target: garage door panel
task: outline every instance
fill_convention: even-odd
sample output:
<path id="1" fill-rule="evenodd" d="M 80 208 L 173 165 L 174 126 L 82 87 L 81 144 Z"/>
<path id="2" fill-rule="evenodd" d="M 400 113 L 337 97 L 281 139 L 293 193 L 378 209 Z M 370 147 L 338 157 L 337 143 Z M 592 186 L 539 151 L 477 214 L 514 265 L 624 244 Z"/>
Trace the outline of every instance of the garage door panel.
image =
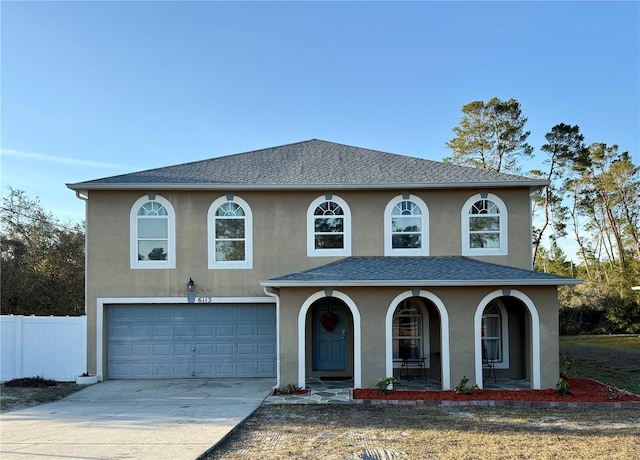
<path id="1" fill-rule="evenodd" d="M 172 351 L 173 347 L 172 344 L 154 343 L 152 347 L 152 353 L 153 357 L 167 357 L 172 355 Z"/>
<path id="2" fill-rule="evenodd" d="M 229 324 L 219 324 L 215 326 L 215 336 L 218 337 L 232 337 L 234 334 L 233 326 Z"/>
<path id="3" fill-rule="evenodd" d="M 275 367 L 275 363 L 269 361 L 267 362 L 258 362 L 257 365 L 257 373 L 261 375 L 268 375 L 273 374 L 274 376 L 276 371 Z"/>
<path id="4" fill-rule="evenodd" d="M 216 370 L 216 374 L 221 377 L 227 377 L 234 376 L 236 375 L 233 363 L 225 362 L 218 362 L 215 367 Z"/>
<path id="5" fill-rule="evenodd" d="M 192 366 L 187 363 L 177 363 L 174 365 L 174 369 L 172 375 L 173 378 L 182 378 L 191 377 L 192 375 Z"/>
<path id="6" fill-rule="evenodd" d="M 260 336 L 265 336 L 269 337 L 271 336 L 275 336 L 275 324 L 258 324 L 257 329 L 257 335 Z"/>
<path id="7" fill-rule="evenodd" d="M 201 376 L 214 375 L 215 373 L 214 366 L 212 362 L 207 362 L 205 363 L 196 363 L 195 370 L 196 370 L 196 374 L 197 376 Z"/>
<path id="8" fill-rule="evenodd" d="M 237 334 L 239 336 L 247 336 L 252 337 L 256 335 L 256 329 L 255 325 L 251 324 L 240 324 L 238 325 Z"/>
<path id="9" fill-rule="evenodd" d="M 276 350 L 275 345 L 276 344 L 270 343 L 258 343 L 257 346 L 257 354 L 262 355 L 275 355 Z"/>
<path id="10" fill-rule="evenodd" d="M 235 376 L 258 377 L 274 377 L 276 367 L 275 306 L 264 305 L 199 305 L 107 306 L 108 344 L 107 350 L 108 378 L 132 378 L 229 377 Z"/>
<path id="11" fill-rule="evenodd" d="M 147 325 L 137 325 L 131 327 L 131 334 L 133 337 L 144 338 L 151 338 L 152 336 L 152 330 L 151 326 Z"/>
<path id="12" fill-rule="evenodd" d="M 239 343 L 237 346 L 237 354 L 240 355 L 248 355 L 252 356 L 256 354 L 256 344 L 254 343 Z"/>
<path id="13" fill-rule="evenodd" d="M 254 362 L 241 362 L 237 363 L 237 373 L 240 375 L 252 375 L 256 373 L 256 366 Z"/>
<path id="14" fill-rule="evenodd" d="M 183 308 L 173 307 L 174 312 L 173 316 L 173 320 L 176 321 L 186 320 L 191 320 L 195 317 L 195 313 L 193 308 Z"/>
<path id="15" fill-rule="evenodd" d="M 229 356 L 233 356 L 234 352 L 233 344 L 229 343 L 217 343 L 215 346 L 215 355 L 219 357 Z"/>
<path id="16" fill-rule="evenodd" d="M 176 325 L 174 328 L 174 338 L 178 340 L 181 338 L 185 338 L 190 340 L 193 336 L 194 333 L 191 325 Z"/>
<path id="17" fill-rule="evenodd" d="M 214 329 L 213 325 L 209 324 L 205 325 L 199 324 L 196 326 L 195 333 L 197 340 L 211 340 L 214 336 Z M 200 321 L 203 318 L 199 318 Z"/>
<path id="18" fill-rule="evenodd" d="M 130 350 L 131 356 L 136 358 L 140 358 L 149 357 L 151 353 L 151 345 L 147 343 L 137 343 L 131 345 Z M 119 356 L 123 356 L 121 352 Z"/>
<path id="19" fill-rule="evenodd" d="M 215 316 L 218 318 L 233 317 L 235 314 L 236 309 L 232 306 L 218 306 L 215 311 Z"/>
<path id="20" fill-rule="evenodd" d="M 215 354 L 214 347 L 214 343 L 201 343 L 195 345 L 195 353 L 198 358 L 212 358 Z"/>
<path id="21" fill-rule="evenodd" d="M 127 325 L 117 324 L 113 324 L 109 329 L 109 338 L 125 337 L 129 337 L 132 332 L 131 326 Z"/>
<path id="22" fill-rule="evenodd" d="M 162 338 L 171 337 L 172 329 L 171 324 L 166 324 L 168 325 L 154 325 L 153 328 L 153 338 Z"/>
<path id="23" fill-rule="evenodd" d="M 192 346 L 189 344 L 183 344 L 178 343 L 174 344 L 174 356 L 179 357 L 186 358 L 186 359 L 190 358 L 193 352 L 192 350 Z"/>
<path id="24" fill-rule="evenodd" d="M 175 375 L 174 369 L 169 364 L 165 363 L 154 363 L 153 368 L 152 377 L 159 378 L 169 378 Z"/>
<path id="25" fill-rule="evenodd" d="M 212 319 L 215 315 L 215 309 L 211 308 L 195 308 L 194 311 L 194 315 L 196 319 L 203 320 Z"/>

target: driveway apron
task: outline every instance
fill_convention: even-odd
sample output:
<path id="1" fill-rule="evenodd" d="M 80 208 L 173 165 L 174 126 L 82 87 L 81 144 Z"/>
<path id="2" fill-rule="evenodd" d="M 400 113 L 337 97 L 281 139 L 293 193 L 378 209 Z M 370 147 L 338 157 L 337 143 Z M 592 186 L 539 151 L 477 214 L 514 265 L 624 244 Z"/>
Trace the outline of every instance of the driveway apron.
<path id="1" fill-rule="evenodd" d="M 238 424 L 259 407 L 275 385 L 275 379 L 168 379 L 164 380 L 111 380 L 98 383 L 58 401 L 30 408 L 2 414 L 0 420 L 0 456 L 3 460 L 36 458 L 81 459 L 195 459 L 221 440 Z"/>

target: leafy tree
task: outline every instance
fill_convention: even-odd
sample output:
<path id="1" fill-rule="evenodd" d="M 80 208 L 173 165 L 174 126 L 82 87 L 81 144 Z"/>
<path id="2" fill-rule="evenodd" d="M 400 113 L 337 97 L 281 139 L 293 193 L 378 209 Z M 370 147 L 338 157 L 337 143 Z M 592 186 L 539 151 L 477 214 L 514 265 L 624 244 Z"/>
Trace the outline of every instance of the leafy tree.
<path id="1" fill-rule="evenodd" d="M 539 249 L 539 256 L 536 260 L 534 267 L 534 269 L 541 272 L 557 274 L 562 276 L 573 277 L 575 276 L 575 268 L 573 263 L 567 260 L 566 255 L 555 239 L 554 241 L 553 239 L 551 247 L 549 250 L 541 246 Z"/>
<path id="2" fill-rule="evenodd" d="M 544 233 L 550 227 L 554 230 L 553 238 L 558 239 L 567 235 L 566 231 L 569 209 L 564 202 L 562 189 L 563 179 L 569 177 L 578 163 L 582 164 L 587 154 L 584 138 L 577 125 L 572 126 L 561 123 L 554 126 L 550 132 L 545 135 L 547 143 L 542 146 L 541 150 L 546 153 L 547 157 L 543 162 L 548 165 L 548 170 L 544 173 L 540 171 L 532 171 L 533 175 L 546 179 L 549 183 L 541 195 L 534 199 L 536 204 L 540 206 L 543 214 L 541 227 L 535 231 L 533 246 L 533 261 L 535 265 L 538 252 L 541 246 Z"/>
<path id="3" fill-rule="evenodd" d="M 3 198 L 3 204 L 0 210 L 0 229 L 2 244 L 1 259 L 1 277 L 2 289 L 0 297 L 0 306 L 3 314 L 44 315 L 84 315 L 84 271 L 85 257 L 83 224 L 67 226 L 61 224 L 42 208 L 38 200 L 31 200 L 21 191 L 9 188 L 10 193 Z"/>
<path id="4" fill-rule="evenodd" d="M 462 107 L 463 115 L 459 126 L 452 128 L 456 136 L 445 145 L 454 153 L 451 157 L 447 157 L 443 161 L 500 172 L 512 172 L 517 173 L 520 169 L 519 160 L 532 155 L 533 149 L 526 141 L 531 132 L 524 130 L 527 118 L 523 116 L 519 102 L 514 99 L 503 101 L 495 97 L 487 101 L 474 101 Z"/>
<path id="5" fill-rule="evenodd" d="M 603 253 L 611 267 L 617 266 L 620 271 L 624 271 L 628 266 L 628 257 L 640 258 L 639 230 L 640 220 L 640 169 L 632 163 L 628 152 L 618 153 L 618 145 L 608 146 L 602 143 L 593 143 L 589 148 L 589 158 L 581 177 L 583 188 L 582 198 L 578 205 L 581 212 L 587 220 L 585 228 L 592 232 L 591 248 L 598 257 Z"/>

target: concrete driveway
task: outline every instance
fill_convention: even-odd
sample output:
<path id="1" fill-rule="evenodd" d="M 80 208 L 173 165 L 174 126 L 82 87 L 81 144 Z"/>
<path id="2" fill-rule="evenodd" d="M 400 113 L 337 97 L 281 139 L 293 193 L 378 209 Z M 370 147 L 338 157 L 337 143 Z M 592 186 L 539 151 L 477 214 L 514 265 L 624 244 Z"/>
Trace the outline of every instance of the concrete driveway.
<path id="1" fill-rule="evenodd" d="M 40 458 L 79 459 L 195 459 L 221 440 L 238 424 L 260 406 L 275 384 L 275 379 L 168 379 L 164 380 L 109 380 L 90 386 L 59 401 L 17 411 L 2 414 L 0 420 L 0 456 L 3 460 Z"/>

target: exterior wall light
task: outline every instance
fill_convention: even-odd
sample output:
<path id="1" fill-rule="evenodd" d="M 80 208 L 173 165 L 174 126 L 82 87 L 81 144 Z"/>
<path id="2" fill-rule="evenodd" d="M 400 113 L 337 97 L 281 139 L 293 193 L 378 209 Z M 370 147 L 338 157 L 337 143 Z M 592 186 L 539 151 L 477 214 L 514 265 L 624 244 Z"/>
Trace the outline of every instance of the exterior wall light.
<path id="1" fill-rule="evenodd" d="M 190 277 L 189 281 L 186 286 L 187 297 L 188 303 L 194 303 L 195 301 L 196 295 L 195 288 L 195 284 L 191 277 Z"/>

